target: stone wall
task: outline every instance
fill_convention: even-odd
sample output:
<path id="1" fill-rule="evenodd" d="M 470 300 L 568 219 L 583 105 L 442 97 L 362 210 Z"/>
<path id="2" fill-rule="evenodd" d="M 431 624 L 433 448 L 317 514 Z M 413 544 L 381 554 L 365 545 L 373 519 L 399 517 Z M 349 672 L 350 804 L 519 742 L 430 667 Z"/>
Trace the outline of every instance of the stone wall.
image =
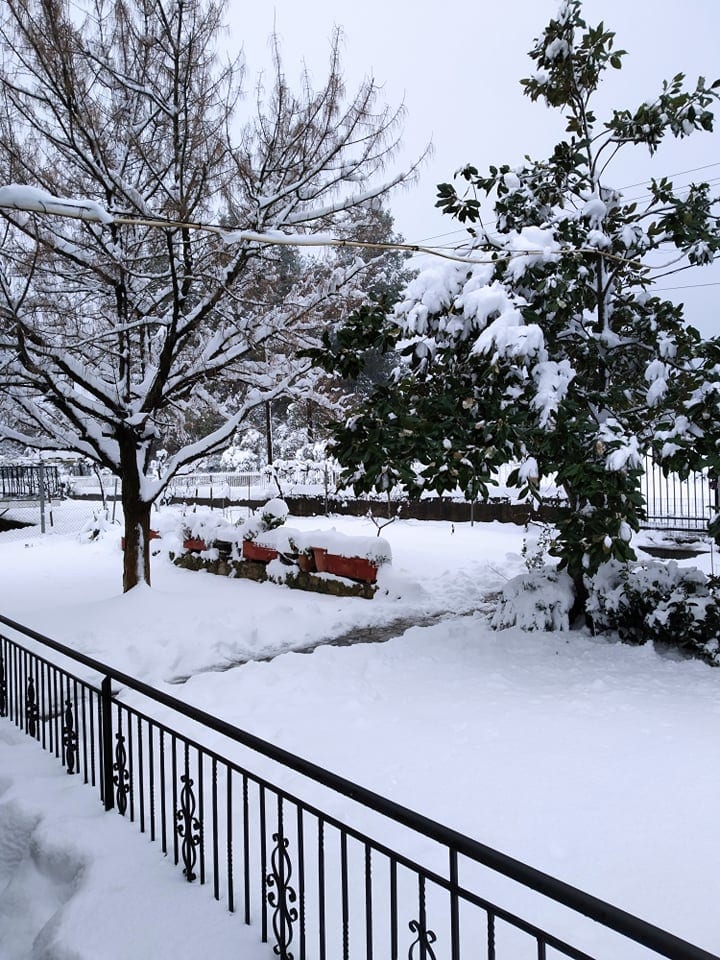
<path id="1" fill-rule="evenodd" d="M 266 563 L 243 560 L 235 560 L 224 557 L 209 559 L 196 552 L 186 552 L 172 558 L 174 563 L 181 568 L 195 571 L 204 570 L 212 574 L 236 578 L 250 579 L 256 582 L 264 582 L 268 580 L 284 584 L 291 588 L 336 596 L 355 596 L 371 600 L 377 589 L 376 585 L 367 583 L 358 583 L 324 574 L 305 573 L 293 564 L 288 566 L 282 577 L 274 577 L 268 574 Z"/>

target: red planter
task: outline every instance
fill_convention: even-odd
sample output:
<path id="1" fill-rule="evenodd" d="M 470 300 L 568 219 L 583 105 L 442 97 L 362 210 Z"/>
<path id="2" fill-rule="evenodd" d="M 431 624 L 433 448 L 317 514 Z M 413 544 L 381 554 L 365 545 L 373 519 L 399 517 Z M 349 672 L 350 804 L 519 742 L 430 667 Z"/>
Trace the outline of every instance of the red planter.
<path id="1" fill-rule="evenodd" d="M 316 565 L 314 555 L 314 553 L 300 553 L 297 558 L 297 563 L 300 570 L 306 573 L 311 573 L 316 571 Z"/>
<path id="2" fill-rule="evenodd" d="M 257 561 L 265 563 L 270 562 L 278 557 L 278 551 L 271 548 L 264 547 L 249 540 L 243 540 L 243 544 L 242 551 L 244 559 L 251 561 Z"/>
<path id="3" fill-rule="evenodd" d="M 207 550 L 207 546 L 204 540 L 194 538 L 186 538 L 183 542 L 184 549 L 193 552 L 201 552 Z"/>
<path id="4" fill-rule="evenodd" d="M 323 548 L 313 548 L 316 569 L 320 572 L 324 572 L 349 579 L 371 583 L 377 579 L 378 566 L 365 558 L 357 557 L 345 557 L 329 553 Z"/>

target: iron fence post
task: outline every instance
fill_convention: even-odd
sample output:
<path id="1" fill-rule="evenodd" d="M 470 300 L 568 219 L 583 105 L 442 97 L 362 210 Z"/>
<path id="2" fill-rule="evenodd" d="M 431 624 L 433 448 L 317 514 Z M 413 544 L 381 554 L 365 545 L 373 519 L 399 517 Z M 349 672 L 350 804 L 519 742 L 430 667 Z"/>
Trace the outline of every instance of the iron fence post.
<path id="1" fill-rule="evenodd" d="M 101 686 L 101 747 L 104 808 L 107 812 L 114 808 L 113 772 L 112 723 L 111 682 L 110 676 L 104 676 Z"/>

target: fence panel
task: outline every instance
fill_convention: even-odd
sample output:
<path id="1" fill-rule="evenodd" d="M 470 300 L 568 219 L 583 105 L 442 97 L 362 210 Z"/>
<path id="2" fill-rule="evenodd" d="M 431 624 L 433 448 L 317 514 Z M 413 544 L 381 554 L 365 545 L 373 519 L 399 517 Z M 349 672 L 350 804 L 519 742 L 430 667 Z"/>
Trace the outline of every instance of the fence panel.
<path id="1" fill-rule="evenodd" d="M 277 465 L 277 469 L 249 472 L 192 473 L 174 477 L 165 493 L 166 499 L 223 506 L 238 502 L 255 506 L 280 493 L 301 505 L 311 502 L 308 498 L 316 497 L 318 512 L 327 512 L 328 500 L 337 494 L 337 474 L 332 464 L 311 464 L 288 461 Z M 674 474 L 665 475 L 648 455 L 641 483 L 641 492 L 646 505 L 647 518 L 642 525 L 646 528 L 703 534 L 712 515 L 720 509 L 717 481 L 705 471 L 693 472 L 685 480 Z M 92 508 L 57 500 L 61 485 L 57 467 L 44 467 L 45 485 L 44 504 L 39 500 L 38 467 L 9 466 L 0 467 L 0 517 L 12 522 L 44 527 L 46 531 L 81 531 L 92 516 Z M 115 477 L 95 475 L 86 477 L 73 477 L 70 482 L 73 494 L 79 497 L 103 497 L 113 521 L 121 516 L 119 479 Z M 469 506 L 464 501 L 455 503 L 449 494 L 435 503 L 433 517 L 457 520 L 458 507 L 463 519 L 481 518 L 485 504 Z M 507 480 L 514 464 L 500 468 L 489 501 L 501 514 L 513 496 L 513 490 L 507 487 Z M 557 505 L 562 503 L 563 493 L 552 476 L 544 478 L 541 488 L 544 497 Z M 397 488 L 392 504 L 393 511 L 404 503 L 404 516 L 423 516 L 422 511 L 408 506 L 402 489 Z M 362 502 L 362 513 L 370 507 L 378 510 L 388 508 L 384 500 Z M 518 505 L 518 521 L 523 522 L 525 508 Z M 427 501 L 418 505 L 430 509 Z"/>
<path id="2" fill-rule="evenodd" d="M 692 471 L 685 480 L 673 473 L 665 475 L 661 467 L 647 456 L 641 490 L 646 504 L 647 518 L 645 526 L 676 532 L 705 532 L 712 516 L 720 507 L 718 499 L 717 481 L 712 478 L 707 471 Z"/>

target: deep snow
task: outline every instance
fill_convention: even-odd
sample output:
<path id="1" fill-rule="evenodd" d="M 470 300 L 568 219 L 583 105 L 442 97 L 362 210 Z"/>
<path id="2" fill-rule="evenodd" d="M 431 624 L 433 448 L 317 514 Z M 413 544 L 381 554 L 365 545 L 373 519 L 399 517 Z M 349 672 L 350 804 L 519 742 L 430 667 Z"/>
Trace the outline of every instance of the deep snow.
<path id="1" fill-rule="evenodd" d="M 121 960 L 169 957 L 259 960 L 268 956 L 267 949 L 259 944 L 259 932 L 232 921 L 231 915 L 178 879 L 177 872 L 160 854 L 117 817 L 106 816 L 91 791 L 79 785 L 6 720 L 0 726 L 0 960 L 90 960 Z"/>
<path id="2" fill-rule="evenodd" d="M 493 596 L 506 579 L 522 571 L 522 529 L 496 524 L 474 526 L 398 521 L 382 531 L 392 546 L 393 566 L 382 575 L 384 594 L 372 600 L 340 599 L 179 570 L 167 562 L 168 535 L 153 563 L 154 587 L 120 595 L 119 529 L 90 544 L 65 535 L 1 540 L 2 613 L 150 681 L 257 734 L 622 907 L 712 951 L 719 951 L 720 845 L 716 822 L 719 801 L 720 673 L 700 663 L 674 660 L 581 632 L 529 634 L 517 629 L 493 632 L 487 622 Z M 8 791 L 0 798 L 0 838 L 18 832 L 11 824 L 31 821 L 52 781 L 61 783 L 60 819 L 89 816 L 93 824 L 63 829 L 54 821 L 53 804 L 43 811 L 44 834 L 75 864 L 85 856 L 87 881 L 50 885 L 29 863 L 26 843 L 21 878 L 0 845 L 0 890 L 9 876 L 11 891 L 40 889 L 43 909 L 23 927 L 17 911 L 0 910 L 0 944 L 9 936 L 25 937 L 25 949 L 7 958 L 66 956 L 41 951 L 50 931 L 62 931 L 64 949 L 75 958 L 116 955 L 94 951 L 73 914 L 90 904 L 99 926 L 106 910 L 132 909 L 125 872 L 148 883 L 143 902 L 180 896 L 190 912 L 210 910 L 196 921 L 211 924 L 220 945 L 205 955 L 223 957 L 226 914 L 192 891 L 127 825 L 101 815 L 90 792 L 69 786 L 47 757 L 17 745 L 13 728 L 1 723 L 0 774 Z M 311 655 L 283 651 L 401 621 L 405 623 L 444 615 L 434 625 L 389 629 L 400 634 L 386 643 L 318 647 Z M 109 849 L 122 842 L 125 867 L 118 870 L 116 898 L 99 898 L 91 877 L 102 875 L 101 831 L 107 829 Z M 140 915 L 149 932 L 121 956 L 157 957 L 153 937 L 163 929 L 164 913 Z M 356 519 L 291 519 L 293 526 L 324 527 L 370 535 L 371 523 Z M 164 955 L 195 957 L 190 940 Z M 231 667 L 234 662 L 275 656 L 270 660 Z M 243 925 L 232 923 L 236 951 Z M 29 952 L 30 934 L 39 933 L 36 952 Z"/>

